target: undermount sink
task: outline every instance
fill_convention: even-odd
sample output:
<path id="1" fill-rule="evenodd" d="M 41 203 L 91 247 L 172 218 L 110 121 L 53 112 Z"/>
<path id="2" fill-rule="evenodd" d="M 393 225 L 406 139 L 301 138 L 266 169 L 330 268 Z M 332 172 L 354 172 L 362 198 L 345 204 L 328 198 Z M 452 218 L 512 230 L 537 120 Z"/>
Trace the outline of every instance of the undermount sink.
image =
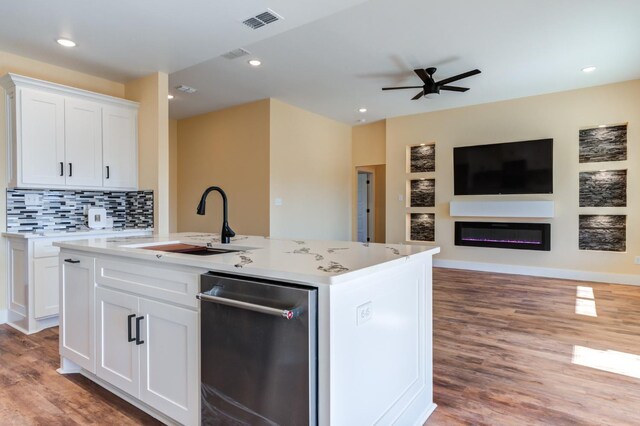
<path id="1" fill-rule="evenodd" d="M 128 248 L 137 248 L 145 250 L 161 251 L 163 252 L 204 256 L 231 253 L 238 252 L 252 248 L 244 247 L 223 248 L 219 247 L 210 247 L 179 242 L 178 240 L 173 242 L 144 244 L 137 244 L 122 246 Z"/>
<path id="2" fill-rule="evenodd" d="M 217 248 L 210 248 L 210 247 L 181 243 L 171 243 L 169 244 L 165 244 L 141 247 L 141 249 L 159 251 L 174 253 L 186 254 L 202 256 L 221 254 L 237 252 L 240 250 Z"/>

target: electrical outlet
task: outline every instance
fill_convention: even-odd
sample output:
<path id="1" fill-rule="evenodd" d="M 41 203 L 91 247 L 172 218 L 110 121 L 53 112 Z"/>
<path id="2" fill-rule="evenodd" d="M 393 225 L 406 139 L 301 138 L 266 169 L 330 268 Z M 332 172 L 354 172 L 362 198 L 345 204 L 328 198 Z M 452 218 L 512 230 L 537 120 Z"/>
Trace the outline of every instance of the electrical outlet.
<path id="1" fill-rule="evenodd" d="M 37 206 L 41 204 L 42 202 L 42 198 L 40 194 L 25 194 L 25 206 Z"/>
<path id="2" fill-rule="evenodd" d="M 357 325 L 360 325 L 372 319 L 373 311 L 372 302 L 368 302 L 357 307 Z"/>
<path id="3" fill-rule="evenodd" d="M 398 194 L 398 201 L 404 201 L 404 196 L 402 194 Z"/>
<path id="4" fill-rule="evenodd" d="M 640 256 L 636 256 L 635 259 L 634 263 L 640 265 Z"/>

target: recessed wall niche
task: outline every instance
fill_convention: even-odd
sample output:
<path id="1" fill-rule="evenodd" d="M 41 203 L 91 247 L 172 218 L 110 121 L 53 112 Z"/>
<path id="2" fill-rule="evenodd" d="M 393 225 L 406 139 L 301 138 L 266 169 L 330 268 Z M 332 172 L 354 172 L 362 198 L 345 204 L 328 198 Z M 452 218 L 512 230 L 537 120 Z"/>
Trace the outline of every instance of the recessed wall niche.
<path id="1" fill-rule="evenodd" d="M 409 239 L 413 241 L 418 241 L 431 242 L 435 241 L 435 213 L 410 213 L 410 234 Z"/>
<path id="2" fill-rule="evenodd" d="M 410 147 L 409 164 L 409 173 L 435 172 L 435 144 L 423 144 Z"/>
<path id="3" fill-rule="evenodd" d="M 410 181 L 410 207 L 435 207 L 435 179 L 418 179 Z"/>
<path id="4" fill-rule="evenodd" d="M 622 252 L 626 251 L 626 215 L 579 215 L 579 250 L 588 250 L 609 251 Z"/>
<path id="5" fill-rule="evenodd" d="M 615 161 L 623 161 L 627 159 L 627 124 L 585 129 L 579 131 L 579 163 Z"/>
<path id="6" fill-rule="evenodd" d="M 626 207 L 627 201 L 627 170 L 607 170 L 599 171 L 579 172 L 579 207 Z"/>

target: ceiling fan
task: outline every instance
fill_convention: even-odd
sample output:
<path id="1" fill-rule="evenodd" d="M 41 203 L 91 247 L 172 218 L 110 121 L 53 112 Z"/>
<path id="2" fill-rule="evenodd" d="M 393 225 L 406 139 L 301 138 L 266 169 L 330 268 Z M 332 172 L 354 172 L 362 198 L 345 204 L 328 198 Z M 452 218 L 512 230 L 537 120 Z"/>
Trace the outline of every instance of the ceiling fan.
<path id="1" fill-rule="evenodd" d="M 450 83 L 481 73 L 481 71 L 477 69 L 473 70 L 451 77 L 436 82 L 433 78 L 433 74 L 437 71 L 435 67 L 432 67 L 424 69 L 414 69 L 414 71 L 420 78 L 424 82 L 424 86 L 415 86 L 387 87 L 381 89 L 383 90 L 395 90 L 404 89 L 419 88 L 423 89 L 411 100 L 416 100 L 428 94 L 439 94 L 440 90 L 444 90 L 460 92 L 465 92 L 470 89 L 468 88 L 447 85 Z"/>

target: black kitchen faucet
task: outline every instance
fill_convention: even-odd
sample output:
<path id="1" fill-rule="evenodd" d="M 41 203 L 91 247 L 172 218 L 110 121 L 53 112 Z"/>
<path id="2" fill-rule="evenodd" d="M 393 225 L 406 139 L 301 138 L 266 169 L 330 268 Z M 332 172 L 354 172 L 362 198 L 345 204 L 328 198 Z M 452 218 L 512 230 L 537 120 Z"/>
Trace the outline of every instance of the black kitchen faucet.
<path id="1" fill-rule="evenodd" d="M 220 240 L 221 238 L 221 243 L 226 244 L 230 243 L 230 238 L 235 236 L 235 232 L 229 227 L 228 222 L 228 204 L 226 195 L 224 191 L 219 187 L 215 186 L 211 186 L 205 190 L 197 207 L 197 215 L 205 215 L 206 200 L 207 196 L 211 191 L 215 191 L 219 192 L 222 197 L 223 203 L 223 220 L 221 233 Z"/>

